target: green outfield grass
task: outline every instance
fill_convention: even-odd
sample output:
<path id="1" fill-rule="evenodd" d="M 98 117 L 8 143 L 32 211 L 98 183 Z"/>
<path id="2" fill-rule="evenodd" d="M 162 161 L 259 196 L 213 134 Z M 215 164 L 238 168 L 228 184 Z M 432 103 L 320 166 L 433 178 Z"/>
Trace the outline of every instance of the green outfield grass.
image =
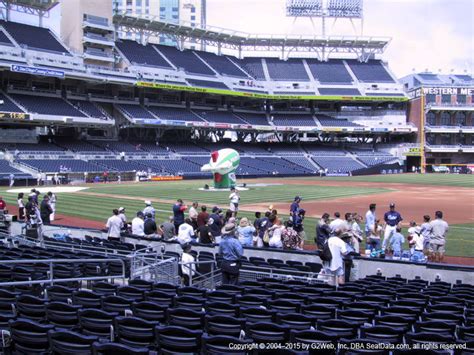
<path id="1" fill-rule="evenodd" d="M 197 181 L 186 181 L 180 181 L 138 184 L 106 185 L 102 185 L 88 189 L 87 192 L 91 192 L 106 193 L 112 195 L 131 196 L 143 198 L 143 199 L 152 198 L 168 200 L 173 200 L 180 198 L 186 201 L 198 201 L 202 203 L 211 204 L 228 205 L 229 191 L 215 191 L 211 192 L 198 190 L 209 182 L 205 180 Z M 293 185 L 278 185 L 278 179 L 274 179 L 274 185 L 266 186 L 258 186 L 252 187 L 247 191 L 241 191 L 241 202 L 245 204 L 250 204 L 262 202 L 291 202 L 296 195 L 304 196 L 304 200 L 314 200 L 329 199 L 359 195 L 364 195 L 389 191 L 390 189 L 361 187 L 323 186 Z"/>
<path id="2" fill-rule="evenodd" d="M 474 188 L 474 175 L 464 174 L 401 174 L 399 175 L 377 175 L 365 176 L 343 177 L 324 177 L 325 180 L 340 181 L 378 182 L 385 183 L 401 183 L 414 184 L 429 185 L 446 186 L 465 187 Z M 315 178 L 301 178 L 310 180 Z"/>
<path id="3" fill-rule="evenodd" d="M 204 185 L 206 180 L 194 181 L 168 182 L 117 185 L 113 184 L 92 186 L 87 192 L 106 193 L 111 197 L 90 196 L 71 193 L 58 193 L 57 213 L 63 215 L 77 217 L 104 223 L 111 214 L 112 209 L 122 206 L 126 208 L 129 219 L 133 218 L 135 212 L 144 208 L 143 200 L 150 198 L 174 201 L 179 197 L 188 202 L 196 200 L 209 206 L 220 205 L 224 210 L 227 206 L 229 192 L 211 192 L 199 191 L 198 188 Z M 242 200 L 245 204 L 263 202 L 267 203 L 282 202 L 291 202 L 296 194 L 304 196 L 305 200 L 329 200 L 341 197 L 384 192 L 388 189 L 349 186 L 345 187 L 296 185 L 271 185 L 253 187 L 248 191 L 241 192 Z M 473 187 L 471 175 L 395 175 L 393 176 L 375 176 L 344 178 L 329 178 L 333 180 L 364 181 L 420 184 Z M 447 239 L 447 254 L 453 256 L 461 256 L 474 257 L 474 224 L 460 224 L 451 226 Z M 172 203 L 162 203 L 154 202 L 154 206 L 157 210 L 158 221 L 163 222 L 171 213 Z M 308 242 L 313 243 L 315 234 L 316 218 L 306 218 L 305 227 Z M 4 188 L 0 192 L 8 204 L 16 205 L 16 194 L 7 193 Z M 238 215 L 248 217 L 253 220 L 253 213 L 247 212 L 242 212 Z M 283 220 L 287 217 L 286 211 L 279 211 Z M 280 179 L 274 179 L 274 183 L 278 183 Z"/>

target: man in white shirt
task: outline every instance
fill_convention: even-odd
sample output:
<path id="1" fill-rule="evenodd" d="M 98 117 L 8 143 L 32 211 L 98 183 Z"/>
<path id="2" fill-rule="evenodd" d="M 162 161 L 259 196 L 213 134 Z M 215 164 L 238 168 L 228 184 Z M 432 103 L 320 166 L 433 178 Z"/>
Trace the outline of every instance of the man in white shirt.
<path id="1" fill-rule="evenodd" d="M 445 251 L 446 235 L 449 229 L 448 223 L 443 220 L 443 211 L 436 211 L 435 214 L 436 219 L 431 222 L 432 232 L 430 242 L 429 249 L 433 262 L 442 262 L 443 260 Z"/>
<path id="2" fill-rule="evenodd" d="M 239 192 L 233 187 L 231 188 L 231 193 L 229 196 L 230 204 L 229 208 L 232 212 L 233 217 L 236 217 L 238 211 L 238 207 L 240 199 L 240 197 Z"/>
<path id="3" fill-rule="evenodd" d="M 335 219 L 331 222 L 330 221 L 329 227 L 331 231 L 332 234 L 334 234 L 336 230 L 341 229 L 341 230 L 346 228 L 346 222 L 340 218 L 340 214 L 339 212 L 335 212 L 334 215 Z"/>
<path id="4" fill-rule="evenodd" d="M 336 230 L 336 235 L 332 236 L 328 239 L 328 245 L 332 255 L 332 258 L 330 262 L 325 263 L 324 267 L 325 273 L 333 276 L 337 278 L 337 284 L 344 284 L 345 279 L 344 276 L 344 265 L 343 256 L 349 253 L 346 243 L 340 238 L 342 234 L 340 230 Z"/>
<path id="5" fill-rule="evenodd" d="M 50 216 L 50 221 L 54 221 L 55 218 L 56 206 L 57 199 L 55 194 L 50 191 L 46 194 L 49 196 L 49 201 L 52 211 L 53 211 Z"/>
<path id="6" fill-rule="evenodd" d="M 132 234 L 138 236 L 144 237 L 145 236 L 144 229 L 144 215 L 142 211 L 138 211 L 136 216 L 132 221 Z"/>
<path id="7" fill-rule="evenodd" d="M 194 265 L 195 260 L 192 254 L 190 254 L 191 249 L 191 245 L 187 244 L 183 245 L 183 252 L 181 257 L 181 261 L 182 263 L 181 268 L 184 280 L 184 284 L 189 287 L 191 278 L 195 275 L 196 265 L 195 263 Z"/>
<path id="8" fill-rule="evenodd" d="M 122 220 L 119 216 L 118 208 L 113 210 L 113 215 L 109 218 L 106 224 L 106 228 L 108 229 L 108 238 L 111 239 L 120 239 L 120 235 L 123 224 Z"/>
<path id="9" fill-rule="evenodd" d="M 375 212 L 376 208 L 376 204 L 371 204 L 369 205 L 369 209 L 366 213 L 365 218 L 365 229 L 366 237 L 368 238 L 370 234 L 370 232 L 373 228 L 375 223 L 376 217 Z"/>
<path id="10" fill-rule="evenodd" d="M 184 223 L 179 226 L 178 231 L 178 235 L 177 239 L 180 244 L 183 245 L 189 243 L 193 240 L 194 236 L 194 230 L 191 224 L 192 223 L 190 219 L 186 218 Z"/>
<path id="11" fill-rule="evenodd" d="M 152 202 L 148 200 L 145 201 L 145 206 L 146 206 L 143 211 L 143 213 L 145 216 L 149 213 L 152 214 L 152 218 L 155 219 L 155 210 L 153 206 L 152 207 Z"/>
<path id="12" fill-rule="evenodd" d="M 197 221 L 198 214 L 197 209 L 199 205 L 198 202 L 193 202 L 193 203 L 189 210 L 188 214 L 190 219 L 191 219 L 193 228 L 196 230 L 198 228 Z"/>

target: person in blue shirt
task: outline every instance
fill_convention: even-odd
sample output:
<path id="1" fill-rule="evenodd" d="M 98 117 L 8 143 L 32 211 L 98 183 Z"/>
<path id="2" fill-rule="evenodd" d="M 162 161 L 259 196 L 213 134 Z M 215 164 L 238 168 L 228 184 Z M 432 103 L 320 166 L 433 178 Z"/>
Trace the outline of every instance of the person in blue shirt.
<path id="1" fill-rule="evenodd" d="M 236 227 L 234 223 L 227 223 L 221 230 L 222 238 L 219 247 L 219 253 L 222 257 L 221 265 L 222 275 L 222 283 L 234 285 L 238 284 L 239 273 L 241 264 L 240 260 L 243 255 L 243 248 L 241 244 L 235 236 Z"/>
<path id="2" fill-rule="evenodd" d="M 178 234 L 179 226 L 184 223 L 184 212 L 187 208 L 187 207 L 183 202 L 181 199 L 178 199 L 176 203 L 173 206 L 173 213 L 175 229 L 176 234 Z"/>
<path id="3" fill-rule="evenodd" d="M 404 236 L 401 233 L 401 227 L 397 227 L 395 232 L 390 239 L 390 248 L 393 252 L 393 258 L 396 259 L 400 259 L 402 253 L 403 245 L 403 244 L 405 240 Z"/>
<path id="4" fill-rule="evenodd" d="M 301 198 L 299 196 L 295 196 L 294 201 L 291 205 L 290 208 L 290 216 L 293 217 L 297 215 L 299 210 L 300 210 L 299 203 L 301 202 Z"/>
<path id="5" fill-rule="evenodd" d="M 390 210 L 385 213 L 384 216 L 385 225 L 384 236 L 382 244 L 382 249 L 385 250 L 389 241 L 390 237 L 396 232 L 396 228 L 397 228 L 399 224 L 403 219 L 400 214 L 400 213 L 395 210 L 395 204 L 391 202 L 390 206 Z"/>

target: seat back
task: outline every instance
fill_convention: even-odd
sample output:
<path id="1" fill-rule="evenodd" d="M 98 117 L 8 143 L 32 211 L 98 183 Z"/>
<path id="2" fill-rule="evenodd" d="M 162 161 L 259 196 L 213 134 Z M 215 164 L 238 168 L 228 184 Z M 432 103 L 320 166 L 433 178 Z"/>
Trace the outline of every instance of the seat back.
<path id="1" fill-rule="evenodd" d="M 82 335 L 78 333 L 67 331 L 50 330 L 48 333 L 48 338 L 50 346 L 51 353 L 55 355 L 88 355 L 92 353 L 92 344 L 99 339 L 95 336 L 88 336 Z"/>

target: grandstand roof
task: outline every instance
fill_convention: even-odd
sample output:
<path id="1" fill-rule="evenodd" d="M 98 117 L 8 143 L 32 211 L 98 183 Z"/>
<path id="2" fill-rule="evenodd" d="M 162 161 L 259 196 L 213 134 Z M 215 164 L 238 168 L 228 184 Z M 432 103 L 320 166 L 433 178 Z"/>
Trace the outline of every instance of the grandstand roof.
<path id="1" fill-rule="evenodd" d="M 255 34 L 209 26 L 204 27 L 192 26 L 184 22 L 178 24 L 164 21 L 155 16 L 132 16 L 125 14 L 114 14 L 113 22 L 127 32 L 141 32 L 165 34 L 178 39 L 178 43 L 191 39 L 198 43 L 205 42 L 210 45 L 235 49 L 242 49 L 242 47 L 249 47 L 254 50 L 269 50 L 279 48 L 310 49 L 321 49 L 338 53 L 356 53 L 361 50 L 365 53 L 376 54 L 382 53 L 390 41 L 390 37 L 337 36 L 295 35 L 261 34 Z"/>
<path id="2" fill-rule="evenodd" d="M 0 1 L 4 4 L 15 5 L 33 9 L 38 10 L 47 11 L 55 5 L 59 1 L 55 0 L 2 0 Z"/>

